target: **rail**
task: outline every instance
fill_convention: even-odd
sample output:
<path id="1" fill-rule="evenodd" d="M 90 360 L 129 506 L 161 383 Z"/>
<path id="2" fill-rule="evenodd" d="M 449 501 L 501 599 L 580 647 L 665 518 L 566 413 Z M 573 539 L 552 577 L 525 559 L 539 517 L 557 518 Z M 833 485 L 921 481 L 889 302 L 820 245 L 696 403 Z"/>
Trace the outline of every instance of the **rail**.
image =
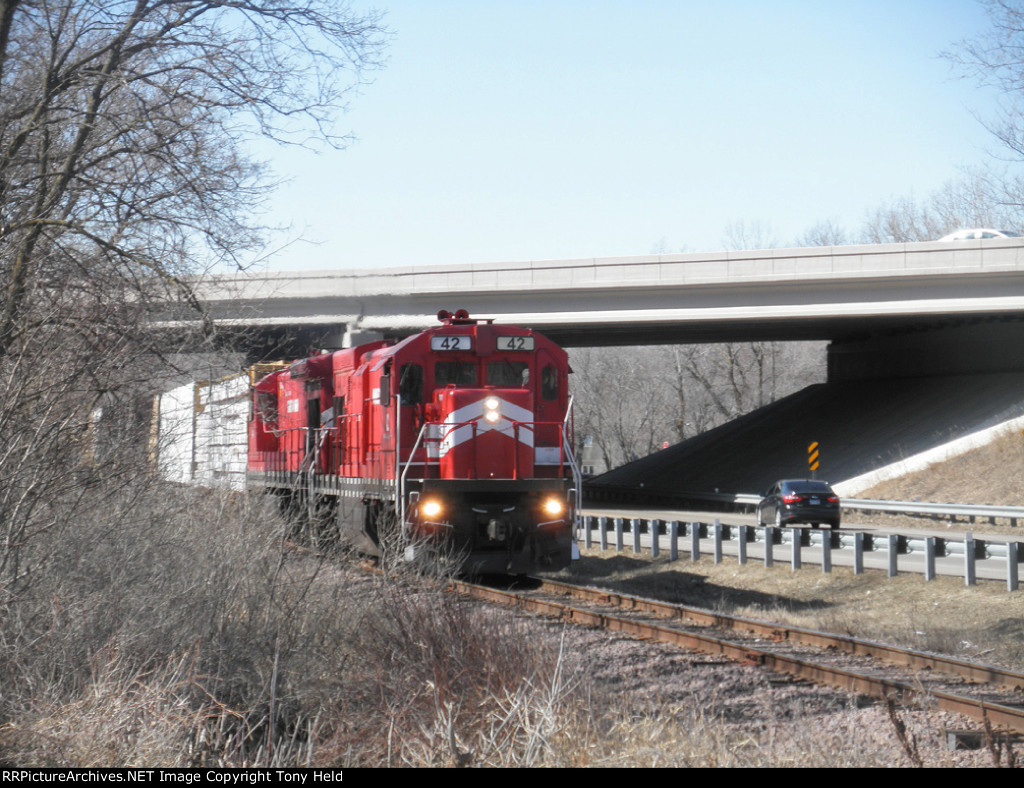
<path id="1" fill-rule="evenodd" d="M 916 515 L 940 519 L 953 519 L 966 516 L 972 524 L 980 518 L 992 521 L 999 519 L 1009 519 L 1012 526 L 1016 526 L 1019 519 L 1024 519 L 1024 507 L 915 502 L 907 502 L 849 498 L 844 502 L 841 498 L 841 507 L 854 511 L 860 511 Z"/>
<path id="2" fill-rule="evenodd" d="M 509 591 L 462 582 L 453 582 L 453 589 L 472 597 L 583 625 L 622 633 L 640 639 L 663 642 L 756 665 L 807 680 L 892 701 L 924 701 L 943 710 L 964 714 L 982 722 L 1015 731 L 1024 731 L 1024 710 L 1019 703 L 1019 692 L 1024 683 L 1024 674 L 885 644 L 770 622 L 732 616 L 724 613 L 624 595 L 607 589 L 577 586 L 544 579 L 533 592 Z M 559 597 L 571 597 L 572 603 L 562 601 Z M 794 651 L 794 644 L 805 648 Z"/>

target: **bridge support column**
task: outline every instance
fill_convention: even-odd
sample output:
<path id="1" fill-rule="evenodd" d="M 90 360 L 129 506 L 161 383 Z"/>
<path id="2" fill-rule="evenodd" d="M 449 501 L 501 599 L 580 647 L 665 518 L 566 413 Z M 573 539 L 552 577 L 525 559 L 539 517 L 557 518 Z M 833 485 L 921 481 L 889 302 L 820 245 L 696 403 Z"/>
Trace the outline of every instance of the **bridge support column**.
<path id="1" fill-rule="evenodd" d="M 380 332 L 363 330 L 352 326 L 346 326 L 330 337 L 333 346 L 345 349 L 356 347 L 363 344 L 383 339 L 384 335 Z"/>

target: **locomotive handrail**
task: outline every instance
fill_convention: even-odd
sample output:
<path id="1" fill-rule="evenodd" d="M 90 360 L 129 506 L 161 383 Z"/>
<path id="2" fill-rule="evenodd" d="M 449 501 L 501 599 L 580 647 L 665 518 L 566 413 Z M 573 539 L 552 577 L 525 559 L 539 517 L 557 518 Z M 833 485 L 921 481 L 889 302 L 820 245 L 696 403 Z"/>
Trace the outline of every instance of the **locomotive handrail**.
<path id="1" fill-rule="evenodd" d="M 582 474 L 571 447 L 567 430 L 570 416 L 573 412 L 574 397 L 570 396 L 562 426 L 562 447 L 568 456 L 575 486 L 574 525 L 574 532 L 578 531 L 581 521 L 580 511 L 582 507 Z"/>
<path id="2" fill-rule="evenodd" d="M 404 467 L 400 475 L 400 483 L 398 491 L 399 494 L 397 502 L 399 510 L 399 521 L 402 527 L 404 527 L 405 521 L 405 492 L 406 476 L 411 465 L 421 463 L 413 463 L 412 459 L 421 442 L 429 424 L 424 422 L 421 428 L 416 440 L 410 453 L 408 461 L 404 463 Z M 396 453 L 396 472 L 399 465 L 402 465 L 400 456 Z M 425 461 L 424 465 L 429 465 Z"/>
<path id="3" fill-rule="evenodd" d="M 404 528 L 404 500 L 402 479 L 403 475 L 400 471 L 401 434 L 402 414 L 402 398 L 400 394 L 396 399 L 395 432 L 395 496 L 396 515 L 398 518 L 398 528 Z"/>
<path id="4" fill-rule="evenodd" d="M 308 449 L 302 464 L 308 462 L 308 467 L 306 468 L 307 502 L 308 509 L 307 512 L 311 522 L 313 520 L 315 481 L 319 457 L 319 452 L 320 448 L 322 428 L 314 428 L 313 431 L 317 434 L 313 441 L 312 447 Z M 307 447 L 308 445 L 308 428 L 307 429 Z"/>

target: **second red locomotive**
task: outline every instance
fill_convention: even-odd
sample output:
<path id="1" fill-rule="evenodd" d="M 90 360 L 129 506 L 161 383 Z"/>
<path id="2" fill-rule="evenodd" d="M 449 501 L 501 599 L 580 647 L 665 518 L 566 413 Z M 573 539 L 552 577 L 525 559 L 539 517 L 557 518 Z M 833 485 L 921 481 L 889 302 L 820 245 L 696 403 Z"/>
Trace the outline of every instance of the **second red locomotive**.
<path id="1" fill-rule="evenodd" d="M 441 325 L 395 343 L 382 341 L 303 359 L 269 374 L 254 385 L 249 435 L 248 484 L 335 503 L 337 524 L 361 548 L 377 553 L 391 532 L 409 546 L 455 556 L 466 573 L 522 573 L 567 567 L 573 556 L 573 531 L 581 479 L 572 454 L 567 354 L 556 344 L 529 329 L 472 319 L 463 311 L 438 313 Z"/>

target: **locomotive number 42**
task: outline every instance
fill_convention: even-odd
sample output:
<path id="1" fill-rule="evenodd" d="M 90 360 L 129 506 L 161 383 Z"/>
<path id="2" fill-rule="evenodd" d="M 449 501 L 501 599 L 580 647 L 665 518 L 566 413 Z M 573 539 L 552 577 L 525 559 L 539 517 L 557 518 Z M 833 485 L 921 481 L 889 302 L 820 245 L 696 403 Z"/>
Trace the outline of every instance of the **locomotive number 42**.
<path id="1" fill-rule="evenodd" d="M 534 337 L 530 336 L 498 336 L 496 342 L 497 351 L 534 351 Z"/>
<path id="2" fill-rule="evenodd" d="M 472 349 L 472 337 L 468 335 L 442 335 L 442 336 L 431 336 L 431 351 L 467 351 Z"/>

